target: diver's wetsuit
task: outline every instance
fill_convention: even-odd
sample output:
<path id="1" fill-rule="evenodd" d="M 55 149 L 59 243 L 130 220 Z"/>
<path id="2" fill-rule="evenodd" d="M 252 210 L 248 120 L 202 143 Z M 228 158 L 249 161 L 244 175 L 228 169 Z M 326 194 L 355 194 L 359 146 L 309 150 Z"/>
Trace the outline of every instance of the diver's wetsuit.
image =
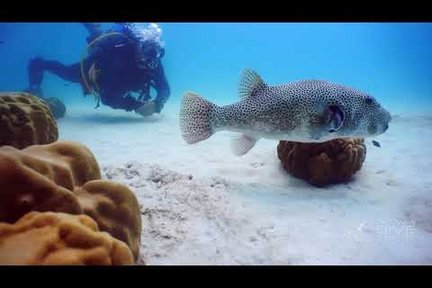
<path id="1" fill-rule="evenodd" d="M 97 79 L 98 91 L 101 97 L 102 103 L 116 109 L 123 109 L 127 111 L 135 110 L 143 105 L 145 101 L 150 100 L 150 86 L 154 87 L 157 93 L 154 101 L 156 105 L 156 112 L 159 113 L 170 96 L 170 88 L 164 72 L 160 57 L 153 60 L 152 66 L 146 65 L 140 65 L 137 61 L 137 43 L 129 38 L 119 35 L 114 35 L 100 40 L 95 43 L 90 50 L 90 54 L 83 61 L 84 70 L 88 71 L 92 64 L 96 62 L 96 68 L 100 73 Z M 70 65 L 65 65 L 57 61 L 45 60 L 41 58 L 35 58 L 30 61 L 28 69 L 30 92 L 39 89 L 42 82 L 44 72 L 47 71 L 54 74 L 67 81 L 81 84 L 85 94 L 89 94 L 90 92 L 81 76 L 81 62 Z M 102 34 L 101 30 L 96 29 L 90 24 L 85 24 L 91 35 L 86 39 L 90 43 Z M 127 31 L 123 25 L 118 24 L 106 33 L 115 32 L 126 33 Z M 142 95 L 137 98 L 132 96 L 130 92 L 136 92 Z"/>

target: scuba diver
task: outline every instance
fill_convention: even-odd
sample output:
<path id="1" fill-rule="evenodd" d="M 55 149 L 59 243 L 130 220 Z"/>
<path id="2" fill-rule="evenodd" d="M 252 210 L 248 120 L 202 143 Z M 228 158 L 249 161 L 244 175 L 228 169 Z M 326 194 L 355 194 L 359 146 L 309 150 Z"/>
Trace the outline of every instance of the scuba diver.
<path id="1" fill-rule="evenodd" d="M 90 34 L 87 38 L 88 46 L 80 62 L 70 65 L 65 65 L 57 61 L 48 60 L 38 57 L 31 59 L 28 66 L 29 87 L 26 91 L 43 98 L 41 87 L 44 72 L 47 71 L 54 74 L 67 81 L 81 84 L 84 95 L 93 94 L 97 100 L 97 108 L 100 102 L 114 109 L 122 109 L 128 111 L 133 111 L 144 116 L 160 113 L 170 95 L 170 87 L 165 75 L 161 60 L 165 52 L 164 45 L 160 38 L 161 30 L 156 24 L 151 24 L 146 27 L 139 23 L 117 23 L 104 34 L 99 23 L 82 23 Z M 151 87 L 156 90 L 156 95 L 152 101 L 150 92 Z"/>

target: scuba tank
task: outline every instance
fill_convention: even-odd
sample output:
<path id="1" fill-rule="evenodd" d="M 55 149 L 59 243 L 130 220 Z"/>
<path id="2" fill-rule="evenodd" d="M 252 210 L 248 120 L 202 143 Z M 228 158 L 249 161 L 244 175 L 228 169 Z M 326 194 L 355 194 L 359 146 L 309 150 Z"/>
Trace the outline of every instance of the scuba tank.
<path id="1" fill-rule="evenodd" d="M 104 63 L 111 61 L 110 56 L 116 53 L 115 49 L 126 47 L 130 45 L 136 45 L 136 42 L 126 34 L 116 29 L 103 34 L 92 40 L 84 49 L 81 55 L 80 68 L 82 81 L 84 85 L 85 94 L 92 94 L 97 102 L 95 109 L 100 106 L 100 88 L 98 84 L 98 81 L 104 68 Z"/>

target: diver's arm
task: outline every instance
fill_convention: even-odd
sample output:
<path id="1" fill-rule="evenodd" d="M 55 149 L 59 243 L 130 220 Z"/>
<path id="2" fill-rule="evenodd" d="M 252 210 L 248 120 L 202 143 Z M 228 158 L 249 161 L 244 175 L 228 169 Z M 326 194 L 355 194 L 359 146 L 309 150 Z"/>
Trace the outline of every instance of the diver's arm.
<path id="1" fill-rule="evenodd" d="M 102 103 L 109 106 L 114 109 L 122 109 L 126 111 L 132 111 L 137 109 L 144 105 L 144 102 L 140 101 L 128 94 L 128 93 L 124 94 L 121 92 L 114 90 L 109 90 L 109 92 L 107 93 L 102 93 L 101 98 Z"/>
<path id="2" fill-rule="evenodd" d="M 157 94 L 154 101 L 156 105 L 156 113 L 160 113 L 164 105 L 169 98 L 170 96 L 170 87 L 166 77 L 164 71 L 162 64 L 163 63 L 159 63 L 158 68 L 157 66 L 156 71 L 154 71 L 153 83 L 155 88 L 157 92 Z"/>

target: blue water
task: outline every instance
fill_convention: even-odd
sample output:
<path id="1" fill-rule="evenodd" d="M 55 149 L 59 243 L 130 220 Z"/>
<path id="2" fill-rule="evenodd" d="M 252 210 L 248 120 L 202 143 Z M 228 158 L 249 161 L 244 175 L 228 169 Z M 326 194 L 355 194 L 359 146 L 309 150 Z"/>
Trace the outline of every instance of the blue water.
<path id="1" fill-rule="evenodd" d="M 429 111 L 432 100 L 432 24 L 426 23 L 158 23 L 163 31 L 163 39 L 166 44 L 166 54 L 163 61 L 172 90 L 172 95 L 167 105 L 176 108 L 185 90 L 193 90 L 220 104 L 231 103 L 237 100 L 236 92 L 240 73 L 246 67 L 254 69 L 271 85 L 309 78 L 323 79 L 354 87 L 374 95 L 386 107 L 399 113 L 408 110 Z M 27 84 L 26 70 L 28 59 L 36 54 L 68 64 L 77 63 L 86 44 L 86 31 L 80 23 L 0 23 L 0 58 L 2 65 L 0 87 L 1 91 L 22 90 Z M 46 75 L 43 87 L 45 95 L 59 97 L 69 105 L 85 102 L 78 84 L 69 85 L 55 76 Z M 103 27 L 108 28 L 113 23 L 104 23 Z"/>

